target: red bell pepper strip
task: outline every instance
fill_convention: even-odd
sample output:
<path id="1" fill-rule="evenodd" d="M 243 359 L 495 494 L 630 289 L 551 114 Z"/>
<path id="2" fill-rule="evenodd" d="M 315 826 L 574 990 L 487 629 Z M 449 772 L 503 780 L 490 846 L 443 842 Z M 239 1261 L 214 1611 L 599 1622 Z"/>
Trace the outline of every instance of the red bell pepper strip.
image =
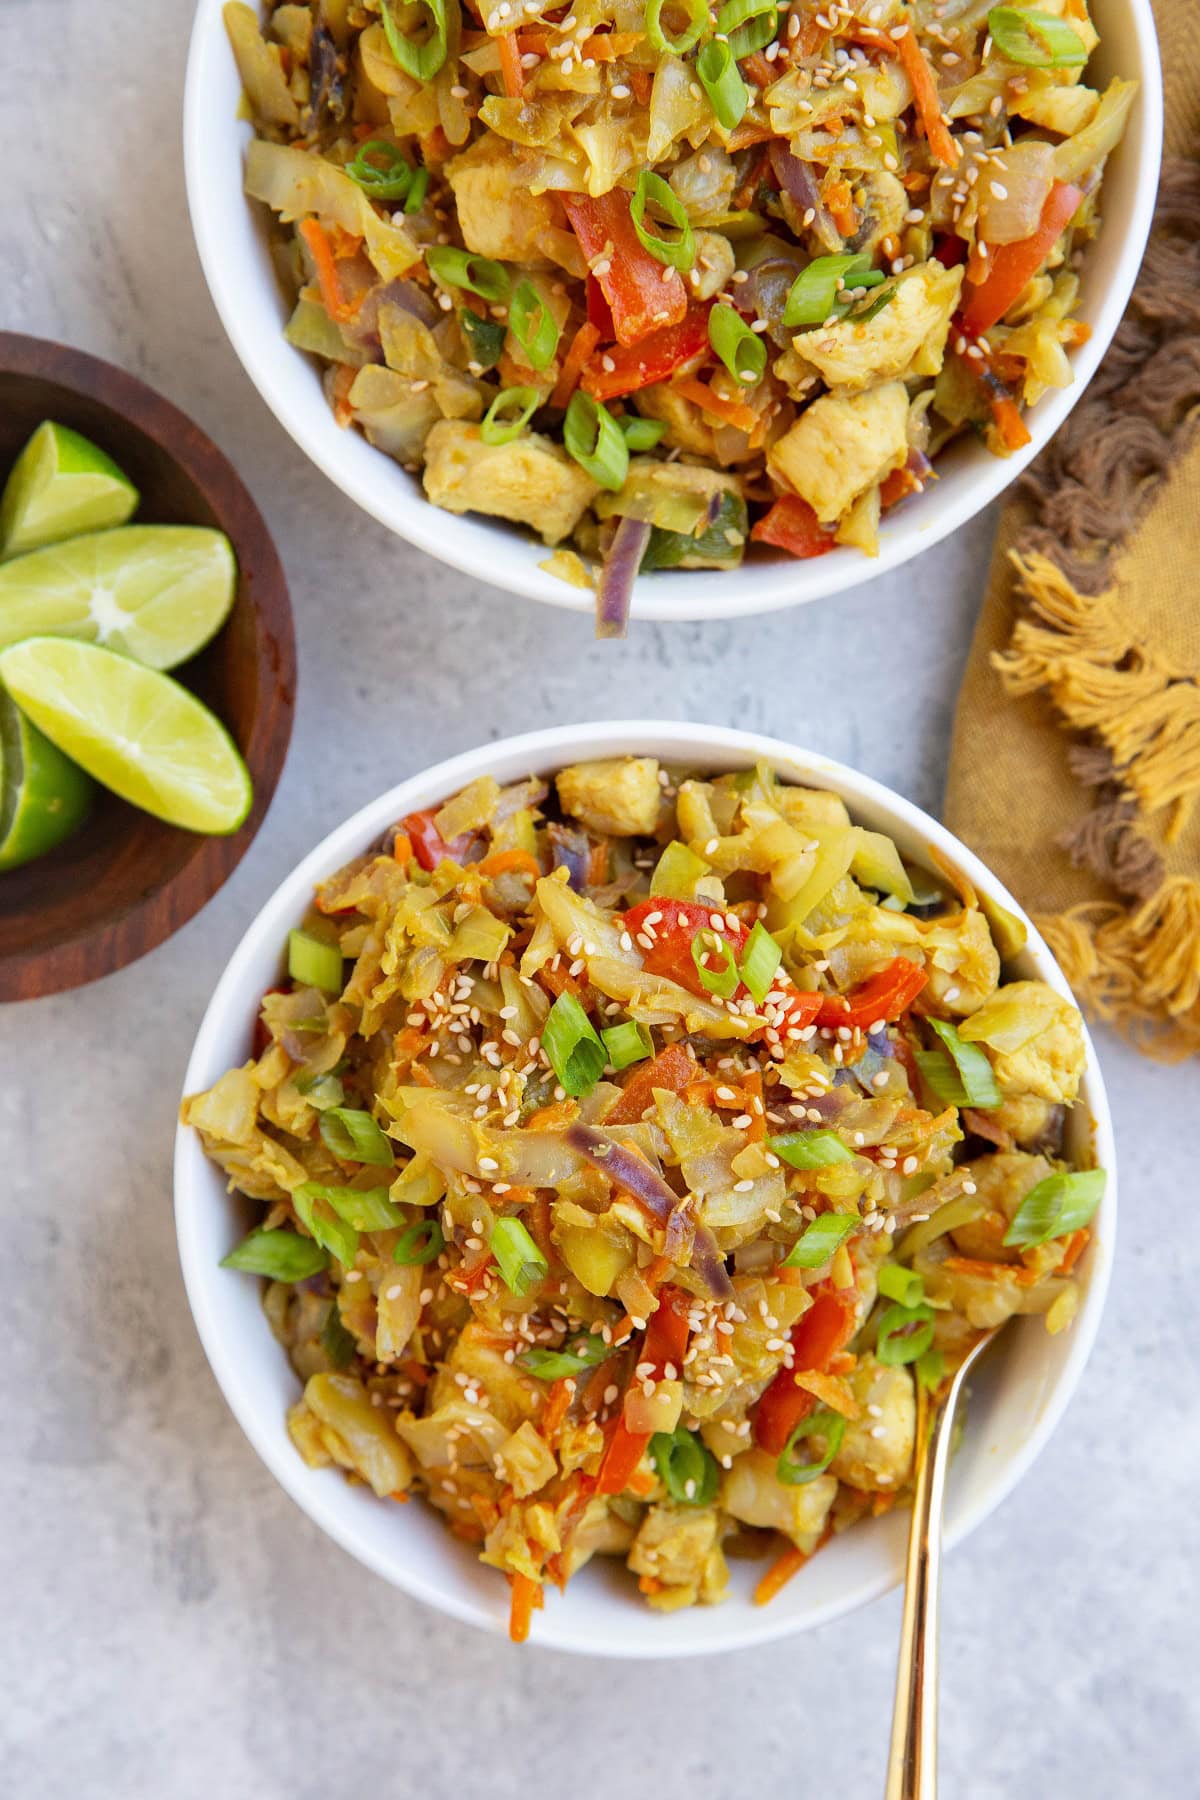
<path id="1" fill-rule="evenodd" d="M 688 1314 L 691 1303 L 688 1296 L 674 1286 L 663 1286 L 658 1293 L 658 1308 L 648 1321 L 641 1351 L 637 1358 L 637 1366 L 652 1364 L 654 1379 L 661 1379 L 668 1364 L 673 1366 L 677 1376 L 681 1373 L 689 1335 Z M 630 1431 L 622 1415 L 617 1421 L 601 1462 L 595 1490 L 597 1495 L 614 1495 L 623 1491 L 647 1448 L 652 1434 Z"/>
<path id="2" fill-rule="evenodd" d="M 985 333 L 1001 320 L 1038 272 L 1082 203 L 1083 190 L 1069 183 L 1054 183 L 1046 200 L 1038 226 L 1031 236 L 1017 243 L 999 245 L 992 251 L 988 277 L 970 292 L 961 316 L 961 327 L 971 336 Z"/>
<path id="3" fill-rule="evenodd" d="M 821 1026 L 847 1026 L 864 1030 L 877 1021 L 893 1021 L 901 1017 L 926 984 L 928 977 L 923 966 L 903 957 L 897 958 L 871 976 L 848 995 L 827 995 L 822 997 L 817 1019 Z"/>
<path id="4" fill-rule="evenodd" d="M 694 306 L 682 321 L 653 332 L 634 347 L 615 346 L 595 354 L 584 371 L 580 385 L 594 398 L 604 400 L 633 392 L 667 379 L 700 357 L 709 355 L 708 306 Z"/>
<path id="5" fill-rule="evenodd" d="M 459 861 L 470 840 L 469 835 L 459 835 L 448 845 L 438 831 L 435 823 L 436 809 L 428 809 L 405 816 L 401 827 L 411 840 L 414 855 L 423 870 L 432 871 L 444 860 Z"/>
<path id="6" fill-rule="evenodd" d="M 780 548 L 795 558 L 808 559 L 822 555 L 837 548 L 832 528 L 821 525 L 813 508 L 798 495 L 786 494 L 774 503 L 767 514 L 751 528 L 751 539 Z"/>
<path id="7" fill-rule="evenodd" d="M 671 980 L 691 993 L 708 997 L 692 954 L 692 942 L 700 931 L 717 931 L 711 920 L 720 918 L 719 933 L 739 961 L 749 935 L 749 928 L 733 914 L 703 903 L 654 897 L 633 907 L 624 916 L 625 928 L 636 938 L 650 938 L 649 944 L 639 942 L 645 970 Z M 802 1028 L 816 1020 L 823 1001 L 819 994 L 800 991 L 782 969 L 776 969 L 771 992 L 785 996 L 772 1011 L 771 1029 L 782 1034 L 792 1028 Z M 741 1001 L 750 992 L 741 981 L 730 998 Z M 661 915 L 647 930 L 647 919 L 656 914 Z"/>
<path id="8" fill-rule="evenodd" d="M 789 1333 L 793 1356 L 792 1367 L 780 1369 L 758 1402 L 754 1417 L 754 1438 L 761 1449 L 777 1457 L 782 1454 L 796 1425 L 813 1411 L 817 1403 L 814 1396 L 796 1385 L 795 1373 L 826 1372 L 833 1357 L 849 1342 L 857 1326 L 857 1289 L 853 1286 L 839 1289 L 823 1283 L 813 1291 L 814 1302 Z"/>
<path id="9" fill-rule="evenodd" d="M 589 273 L 586 278 L 586 299 L 587 321 L 599 330 L 601 342 L 611 343 L 616 339 L 616 332 L 612 312 L 598 280 Z"/>
<path id="10" fill-rule="evenodd" d="M 658 261 L 643 247 L 631 218 L 631 194 L 616 188 L 598 199 L 578 194 L 563 195 L 563 205 L 589 266 L 600 265 L 596 277 L 611 308 L 618 341 L 624 345 L 636 344 L 660 327 L 680 322 L 688 311 L 688 294 L 678 271 Z"/>

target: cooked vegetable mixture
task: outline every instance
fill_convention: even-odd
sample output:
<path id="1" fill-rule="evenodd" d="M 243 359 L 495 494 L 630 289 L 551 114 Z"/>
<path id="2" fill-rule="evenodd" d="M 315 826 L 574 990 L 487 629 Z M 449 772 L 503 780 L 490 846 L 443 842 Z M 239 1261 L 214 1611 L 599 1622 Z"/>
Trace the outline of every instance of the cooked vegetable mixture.
<path id="1" fill-rule="evenodd" d="M 736 567 L 752 539 L 807 558 L 845 543 L 875 554 L 881 512 L 923 485 L 942 446 L 970 426 L 1000 455 L 1029 441 L 1020 410 L 1073 378 L 1067 351 L 1088 334 L 1075 312 L 1079 251 L 1098 230 L 1097 191 L 1106 157 L 1120 139 L 1137 84 L 1116 79 L 1100 94 L 1083 80 L 1097 37 L 1084 0 L 1043 0 L 1039 7 L 990 6 L 980 0 L 582 0 L 551 7 L 537 0 L 310 0 L 270 5 L 264 34 L 248 5 L 224 9 L 257 133 L 247 156 L 246 190 L 279 215 L 278 265 L 296 301 L 287 336 L 322 359 L 335 415 L 423 478 L 429 499 L 455 513 L 484 512 L 530 527 L 558 551 L 548 566 L 584 585 L 598 562 L 601 630 L 621 630 L 637 569 Z"/>
<path id="2" fill-rule="evenodd" d="M 1021 1312 L 1067 1327 L 1079 1298 L 1072 1274 L 1105 1178 L 1064 1160 L 1063 1127 L 1085 1060 L 1078 1012 L 1043 982 L 1002 978 L 1024 932 L 953 873 L 907 867 L 889 838 L 854 825 L 834 794 L 779 783 L 769 768 L 703 779 L 641 757 L 566 767 L 553 783 L 476 781 L 438 809 L 404 818 L 379 851 L 359 858 L 319 887 L 310 917 L 288 940 L 288 982 L 263 997 L 255 1056 L 182 1108 L 236 1188 L 266 1210 L 226 1265 L 267 1278 L 266 1311 L 305 1388 L 289 1423 L 299 1453 L 397 1500 L 419 1491 L 512 1585 L 512 1635 L 522 1639 L 547 1581 L 561 1586 L 594 1554 L 621 1555 L 654 1608 L 720 1601 L 727 1587 L 726 1555 L 783 1550 L 758 1589 L 765 1600 L 831 1535 L 894 1504 L 910 1480 L 918 1381 L 938 1387 L 982 1330 Z"/>

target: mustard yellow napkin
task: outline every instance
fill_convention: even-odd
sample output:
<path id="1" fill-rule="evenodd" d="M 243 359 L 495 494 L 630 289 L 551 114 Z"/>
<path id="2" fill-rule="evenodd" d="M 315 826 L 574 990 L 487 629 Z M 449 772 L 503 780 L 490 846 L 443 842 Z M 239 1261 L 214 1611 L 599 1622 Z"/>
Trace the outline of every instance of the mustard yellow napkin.
<path id="1" fill-rule="evenodd" d="M 1005 509 L 957 711 L 945 805 L 946 822 L 995 869 L 1034 915 L 1084 1004 L 1154 1054 L 1173 1057 L 1200 1051 L 1200 429 L 1200 7 L 1195 0 L 1155 0 L 1166 83 L 1166 159 L 1152 239 L 1129 309 L 1101 371 Z"/>

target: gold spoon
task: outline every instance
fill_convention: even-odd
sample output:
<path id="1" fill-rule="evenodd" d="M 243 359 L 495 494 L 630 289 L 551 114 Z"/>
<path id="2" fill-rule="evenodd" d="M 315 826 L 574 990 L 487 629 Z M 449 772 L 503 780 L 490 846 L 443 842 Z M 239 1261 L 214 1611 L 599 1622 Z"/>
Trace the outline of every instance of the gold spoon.
<path id="1" fill-rule="evenodd" d="M 968 1373 L 996 1337 L 998 1328 L 986 1332 L 970 1351 L 952 1379 L 944 1398 L 933 1400 L 922 1383 L 917 1383 L 916 1474 L 906 1567 L 906 1585 L 885 1800 L 937 1800 L 938 1606 L 942 1542 L 941 1525 L 954 1418 Z"/>

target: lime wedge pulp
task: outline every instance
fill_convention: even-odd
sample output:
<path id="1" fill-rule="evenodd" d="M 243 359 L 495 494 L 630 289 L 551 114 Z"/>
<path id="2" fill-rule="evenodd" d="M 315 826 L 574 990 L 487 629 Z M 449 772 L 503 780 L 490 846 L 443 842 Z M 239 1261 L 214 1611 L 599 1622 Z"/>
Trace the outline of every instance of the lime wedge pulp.
<path id="1" fill-rule="evenodd" d="M 36 429 L 13 466 L 0 501 L 0 559 L 75 535 L 122 525 L 130 518 L 138 502 L 138 491 L 110 457 L 81 434 L 48 420 Z"/>
<path id="2" fill-rule="evenodd" d="M 122 527 L 82 536 L 0 563 L 0 647 L 33 635 L 58 635 L 103 644 L 155 669 L 172 668 L 197 652 L 219 629 L 233 604 L 237 569 L 229 540 L 217 530 L 199 527 L 151 525 Z"/>
<path id="3" fill-rule="evenodd" d="M 0 679 L 23 712 L 59 749 L 119 796 L 173 825 L 203 833 L 226 834 L 235 831 L 248 814 L 253 797 L 250 776 L 228 732 L 211 711 L 173 679 L 99 646 L 63 638 L 35 637 L 0 651 Z"/>
<path id="4" fill-rule="evenodd" d="M 94 790 L 91 780 L 23 715 L 4 690 L 0 688 L 0 870 L 9 870 L 43 855 L 65 839 L 81 824 L 89 809 Z"/>

